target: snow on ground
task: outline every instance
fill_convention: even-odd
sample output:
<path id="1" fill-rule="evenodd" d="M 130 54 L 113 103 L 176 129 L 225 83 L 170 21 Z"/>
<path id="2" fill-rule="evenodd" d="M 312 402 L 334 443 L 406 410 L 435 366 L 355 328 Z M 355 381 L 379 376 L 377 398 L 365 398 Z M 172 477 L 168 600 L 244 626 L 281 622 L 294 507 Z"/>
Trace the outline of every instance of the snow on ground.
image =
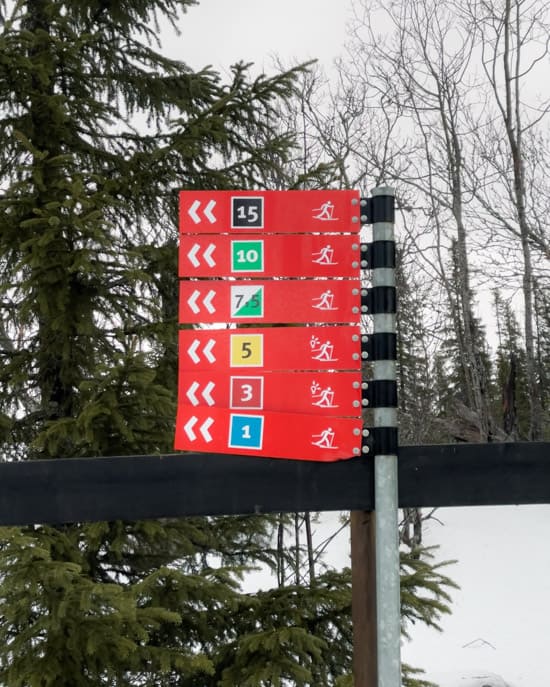
<path id="1" fill-rule="evenodd" d="M 412 632 L 412 641 L 403 646 L 403 660 L 426 670 L 426 677 L 448 687 L 481 687 L 485 684 L 500 687 L 499 679 L 488 677 L 493 673 L 513 687 L 548 687 L 548 655 L 550 647 L 550 506 L 513 506 L 439 509 L 435 515 L 441 522 L 432 521 L 425 525 L 426 545 L 438 544 L 440 548 L 437 559 L 457 559 L 458 563 L 449 569 L 450 575 L 462 588 L 453 593 L 453 614 L 443 619 L 443 633 L 417 626 Z"/>
<path id="2" fill-rule="evenodd" d="M 438 509 L 433 519 L 424 524 L 425 546 L 440 545 L 435 560 L 458 560 L 445 571 L 461 588 L 453 592 L 452 615 L 442 618 L 442 633 L 418 625 L 410 630 L 412 640 L 402 645 L 402 660 L 410 665 L 425 670 L 424 677 L 443 687 L 549 687 L 548 664 L 550 657 L 550 505 L 534 506 L 471 507 Z M 325 560 L 336 567 L 349 565 L 349 531 L 345 530 L 332 544 Z M 339 513 L 324 513 L 320 523 L 315 526 L 315 540 L 319 541 L 340 528 Z M 247 589 L 265 588 L 274 585 L 274 580 L 261 571 L 247 578 Z"/>
<path id="3" fill-rule="evenodd" d="M 453 593 L 452 615 L 442 618 L 442 633 L 418 625 L 411 629 L 412 641 L 403 643 L 401 660 L 425 670 L 425 677 L 444 687 L 549 687 L 547 664 L 550 658 L 550 505 L 519 506 L 448 508 L 436 510 L 435 517 L 424 525 L 425 546 L 439 545 L 436 560 L 458 560 L 456 564 L 448 568 L 447 573 L 461 588 Z M 349 543 L 345 535 L 331 549 L 329 561 L 337 567 L 349 563 Z M 321 529 L 329 531 L 338 527 L 338 513 L 325 513 Z"/>

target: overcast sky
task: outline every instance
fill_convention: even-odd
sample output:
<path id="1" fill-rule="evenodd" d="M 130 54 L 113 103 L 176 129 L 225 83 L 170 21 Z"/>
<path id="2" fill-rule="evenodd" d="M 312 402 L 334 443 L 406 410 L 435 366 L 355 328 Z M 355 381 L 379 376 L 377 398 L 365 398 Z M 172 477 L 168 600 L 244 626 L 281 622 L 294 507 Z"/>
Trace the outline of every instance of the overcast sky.
<path id="1" fill-rule="evenodd" d="M 260 69 L 269 69 L 274 55 L 280 55 L 286 61 L 296 60 L 301 62 L 318 57 L 327 67 L 341 51 L 346 39 L 346 23 L 350 15 L 353 0 L 255 0 L 201 0 L 200 5 L 190 8 L 181 23 L 182 35 L 170 41 L 170 54 L 180 58 L 195 69 L 210 64 L 219 69 L 225 69 L 231 64 L 241 60 L 255 62 Z"/>

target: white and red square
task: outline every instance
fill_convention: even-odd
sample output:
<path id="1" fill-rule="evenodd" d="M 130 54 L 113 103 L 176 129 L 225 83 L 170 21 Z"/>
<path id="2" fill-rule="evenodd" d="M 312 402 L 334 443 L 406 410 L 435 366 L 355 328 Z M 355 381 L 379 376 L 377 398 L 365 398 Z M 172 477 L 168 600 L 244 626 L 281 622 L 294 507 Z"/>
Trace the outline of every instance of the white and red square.
<path id="1" fill-rule="evenodd" d="M 260 376 L 230 376 L 230 409 L 250 409 L 260 410 L 264 408 L 264 377 Z"/>

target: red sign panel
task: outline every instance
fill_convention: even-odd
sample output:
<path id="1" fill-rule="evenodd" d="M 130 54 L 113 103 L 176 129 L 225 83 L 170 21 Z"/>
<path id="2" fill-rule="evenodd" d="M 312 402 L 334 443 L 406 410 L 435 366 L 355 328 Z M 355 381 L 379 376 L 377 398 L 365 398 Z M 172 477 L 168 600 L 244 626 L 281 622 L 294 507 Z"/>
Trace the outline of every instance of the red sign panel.
<path id="1" fill-rule="evenodd" d="M 250 235 L 236 238 L 230 235 L 202 236 L 180 234 L 179 255 L 179 277 L 358 277 L 361 257 L 359 238 L 355 235 L 306 234 L 302 235 Z"/>
<path id="2" fill-rule="evenodd" d="M 328 462 L 351 458 L 361 454 L 362 421 L 358 418 L 339 418 L 285 413 L 232 411 L 227 409 L 182 406 L 178 407 L 175 444 L 176 450 L 249 455 Z"/>
<path id="3" fill-rule="evenodd" d="M 208 233 L 297 233 L 321 232 L 338 233 L 358 232 L 360 228 L 360 196 L 358 191 L 329 189 L 309 191 L 180 191 L 179 228 L 181 233 L 193 234 Z"/>
<path id="4" fill-rule="evenodd" d="M 179 392 L 179 404 L 194 407 L 225 408 L 238 411 L 271 411 L 332 416 L 361 417 L 361 372 L 286 372 L 236 373 L 197 371 L 180 371 L 178 388 Z"/>
<path id="5" fill-rule="evenodd" d="M 179 318 L 180 323 L 314 323 L 359 323 L 361 314 L 360 280 L 328 280 L 324 279 L 302 280 L 288 280 L 254 281 L 238 280 L 233 281 L 221 280 L 180 281 Z"/>
<path id="6" fill-rule="evenodd" d="M 234 371 L 239 370 L 246 374 L 248 370 L 361 370 L 361 341 L 360 326 L 342 326 L 245 328 L 241 329 L 179 330 L 179 372 L 201 370 Z"/>

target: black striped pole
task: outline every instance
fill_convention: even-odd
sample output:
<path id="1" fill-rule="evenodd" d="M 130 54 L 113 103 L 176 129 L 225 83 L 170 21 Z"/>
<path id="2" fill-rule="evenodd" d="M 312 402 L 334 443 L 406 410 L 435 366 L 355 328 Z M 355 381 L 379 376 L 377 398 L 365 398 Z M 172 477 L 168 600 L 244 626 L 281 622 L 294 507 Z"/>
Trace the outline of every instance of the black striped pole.
<path id="1" fill-rule="evenodd" d="M 397 458 L 398 448 L 397 421 L 395 245 L 394 222 L 395 206 L 394 189 L 387 187 L 374 188 L 372 197 L 362 200 L 362 221 L 373 225 L 373 242 L 367 246 L 367 266 L 372 269 L 372 288 L 366 290 L 364 308 L 373 318 L 373 334 L 369 338 L 367 354 L 372 363 L 373 379 L 368 384 L 368 399 L 373 411 L 374 424 L 369 441 L 374 453 L 375 469 L 375 500 L 377 643 L 378 687 L 399 687 L 401 682 L 400 639 L 400 601 Z"/>

